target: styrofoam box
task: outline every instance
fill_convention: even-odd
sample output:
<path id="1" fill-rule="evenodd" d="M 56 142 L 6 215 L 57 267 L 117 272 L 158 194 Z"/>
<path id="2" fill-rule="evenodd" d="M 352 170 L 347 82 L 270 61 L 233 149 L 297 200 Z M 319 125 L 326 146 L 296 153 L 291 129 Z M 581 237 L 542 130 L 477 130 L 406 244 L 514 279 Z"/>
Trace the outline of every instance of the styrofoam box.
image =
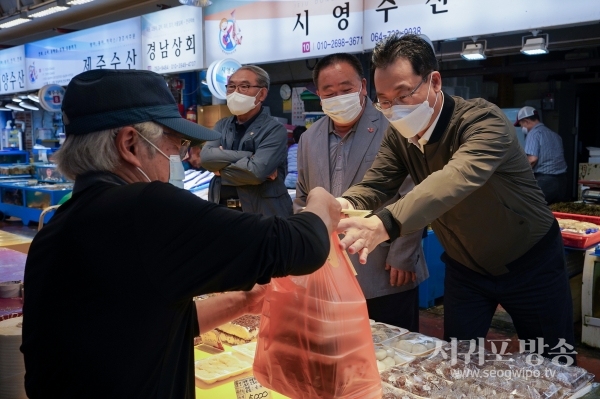
<path id="1" fill-rule="evenodd" d="M 392 367 L 397 367 L 404 366 L 416 359 L 416 357 L 411 355 L 407 355 L 394 348 L 390 347 L 380 344 L 374 344 L 376 358 L 378 362 L 378 366 L 379 372 Z M 380 368 L 380 363 L 381 361 L 384 365 Z M 388 357 L 391 360 L 387 360 Z"/>
<path id="2" fill-rule="evenodd" d="M 241 354 L 253 360 L 254 359 L 257 345 L 257 341 L 253 342 L 252 342 L 240 345 L 232 346 L 231 348 L 233 352 L 236 352 Z"/>
<path id="3" fill-rule="evenodd" d="M 591 157 L 593 157 L 600 156 L 600 148 L 598 147 L 586 147 L 589 151 L 590 158 Z"/>
<path id="4" fill-rule="evenodd" d="M 252 369 L 252 361 L 245 356 L 237 353 L 228 352 L 224 352 L 195 362 L 195 377 L 204 382 L 209 384 L 235 376 L 242 374 Z"/>

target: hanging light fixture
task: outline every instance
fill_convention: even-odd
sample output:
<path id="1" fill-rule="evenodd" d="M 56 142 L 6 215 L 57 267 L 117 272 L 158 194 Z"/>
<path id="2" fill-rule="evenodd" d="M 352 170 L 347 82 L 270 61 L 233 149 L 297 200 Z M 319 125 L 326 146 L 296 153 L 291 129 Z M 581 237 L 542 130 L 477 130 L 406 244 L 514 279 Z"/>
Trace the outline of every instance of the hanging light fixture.
<path id="1" fill-rule="evenodd" d="M 29 94 L 28 93 L 27 98 L 35 102 L 39 103 L 40 101 L 38 96 L 34 94 Z"/>
<path id="2" fill-rule="evenodd" d="M 23 11 L 22 11 L 17 14 L 11 16 L 0 20 L 0 29 L 4 29 L 12 27 L 28 22 L 32 21 L 32 19 L 28 17 L 27 12 Z"/>
<path id="3" fill-rule="evenodd" d="M 0 103 L 0 111 L 11 111 L 10 109 L 5 107 L 6 106 L 2 106 Z"/>
<path id="4" fill-rule="evenodd" d="M 39 110 L 39 108 L 32 104 L 26 101 L 24 101 L 20 103 L 19 106 L 26 109 L 37 111 Z"/>
<path id="5" fill-rule="evenodd" d="M 88 3 L 93 1 L 95 0 L 68 0 L 66 4 L 69 5 L 73 6 L 74 5 L 79 5 Z"/>
<path id="6" fill-rule="evenodd" d="M 462 47 L 461 57 L 466 60 L 472 61 L 477 60 L 481 60 L 486 59 L 485 51 L 487 46 L 487 41 L 485 40 L 477 42 L 477 37 L 472 37 L 473 43 L 465 42 L 462 43 L 463 49 Z"/>
<path id="7" fill-rule="evenodd" d="M 213 3 L 209 0 L 179 0 L 180 4 L 198 7 L 206 7 L 211 5 Z"/>
<path id="8" fill-rule="evenodd" d="M 36 7 L 29 10 L 28 16 L 34 18 L 39 18 L 54 14 L 60 12 L 64 11 L 70 8 L 70 6 L 66 4 L 66 0 L 57 0 L 52 2 L 48 2 Z"/>
<path id="9" fill-rule="evenodd" d="M 548 44 L 549 34 L 544 34 L 538 37 L 539 30 L 532 31 L 533 36 L 522 36 L 522 44 L 521 53 L 528 55 L 535 55 L 546 54 L 549 52 L 547 48 Z"/>
<path id="10" fill-rule="evenodd" d="M 16 96 L 13 96 L 11 100 L 14 102 L 19 103 L 23 101 L 24 100 L 19 97 L 20 96 L 14 95 Z"/>
<path id="11" fill-rule="evenodd" d="M 24 108 L 19 107 L 21 106 L 14 105 L 10 103 L 9 103 L 5 105 L 5 107 L 11 110 L 18 111 L 24 111 Z"/>

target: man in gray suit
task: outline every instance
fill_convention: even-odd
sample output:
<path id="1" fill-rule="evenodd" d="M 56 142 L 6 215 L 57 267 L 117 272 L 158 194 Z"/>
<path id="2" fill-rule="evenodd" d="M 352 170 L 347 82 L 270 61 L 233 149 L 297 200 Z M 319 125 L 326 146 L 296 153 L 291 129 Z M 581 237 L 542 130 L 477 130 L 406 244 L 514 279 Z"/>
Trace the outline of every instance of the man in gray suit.
<path id="1" fill-rule="evenodd" d="M 266 216 L 288 216 L 292 214 L 292 202 L 284 183 L 287 159 L 287 131 L 283 125 L 271 117 L 269 111 L 261 105 L 267 96 L 270 80 L 267 72 L 256 66 L 248 65 L 240 68 L 231 76 L 226 86 L 227 92 L 227 105 L 233 116 L 224 118 L 218 121 L 214 129 L 222 134 L 221 139 L 205 143 L 201 153 L 201 166 L 215 173 L 215 177 L 210 182 L 208 198 L 211 202 L 219 203 L 228 207 L 246 212 L 262 214 Z"/>
<path id="2" fill-rule="evenodd" d="M 305 206 L 308 192 L 315 187 L 323 187 L 337 198 L 352 185 L 360 182 L 374 160 L 389 122 L 374 107 L 366 92 L 366 81 L 360 61 L 353 55 L 341 53 L 326 56 L 317 63 L 313 72 L 313 77 L 325 116 L 312 125 L 301 137 L 298 149 L 298 179 L 293 211 L 297 212 Z M 422 232 L 420 231 L 388 243 L 382 243 L 370 254 L 366 265 L 360 265 L 356 254 L 350 257 L 358 273 L 357 278 L 366 298 L 370 318 L 418 332 L 418 286 L 428 275 L 421 244 Z M 412 180 L 408 179 L 401 188 L 399 195 L 404 195 L 413 188 Z"/>

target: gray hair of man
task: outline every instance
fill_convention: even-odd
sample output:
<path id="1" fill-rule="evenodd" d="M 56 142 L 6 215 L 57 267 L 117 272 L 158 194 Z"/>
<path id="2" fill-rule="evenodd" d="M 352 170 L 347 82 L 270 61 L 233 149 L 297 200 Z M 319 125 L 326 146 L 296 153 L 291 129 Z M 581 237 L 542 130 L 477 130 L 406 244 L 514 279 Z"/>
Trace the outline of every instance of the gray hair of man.
<path id="1" fill-rule="evenodd" d="M 60 172 L 68 179 L 74 180 L 79 176 L 89 172 L 114 172 L 120 166 L 120 157 L 116 146 L 115 139 L 118 133 L 122 127 L 118 127 L 88 134 L 78 135 L 70 135 L 65 141 L 62 146 L 54 155 L 54 160 Z M 161 126 L 153 122 L 144 122 L 131 126 L 138 132 L 154 144 L 162 134 L 163 130 Z M 153 157 L 155 153 L 154 148 L 144 140 L 140 140 L 150 149 L 150 153 Z"/>
<path id="2" fill-rule="evenodd" d="M 269 91 L 270 83 L 270 78 L 267 72 L 263 69 L 257 66 L 251 65 L 245 65 L 236 70 L 236 72 L 243 70 L 247 70 L 253 72 L 257 77 L 257 85 L 265 88 Z"/>

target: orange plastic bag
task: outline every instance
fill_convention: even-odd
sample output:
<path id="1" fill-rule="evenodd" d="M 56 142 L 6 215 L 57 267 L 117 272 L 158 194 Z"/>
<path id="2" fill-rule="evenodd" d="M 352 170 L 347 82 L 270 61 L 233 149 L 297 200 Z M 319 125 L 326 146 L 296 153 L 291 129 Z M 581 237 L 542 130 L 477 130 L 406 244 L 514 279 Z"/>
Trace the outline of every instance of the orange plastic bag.
<path id="1" fill-rule="evenodd" d="M 334 234 L 331 238 L 331 248 L 327 263 L 312 275 L 273 279 L 267 292 L 263 308 L 256 353 L 253 367 L 255 377 L 264 386 L 294 399 L 380 399 L 382 395 L 380 378 L 378 372 L 365 298 L 355 277 L 350 261 L 345 252 L 340 249 L 338 236 Z"/>

